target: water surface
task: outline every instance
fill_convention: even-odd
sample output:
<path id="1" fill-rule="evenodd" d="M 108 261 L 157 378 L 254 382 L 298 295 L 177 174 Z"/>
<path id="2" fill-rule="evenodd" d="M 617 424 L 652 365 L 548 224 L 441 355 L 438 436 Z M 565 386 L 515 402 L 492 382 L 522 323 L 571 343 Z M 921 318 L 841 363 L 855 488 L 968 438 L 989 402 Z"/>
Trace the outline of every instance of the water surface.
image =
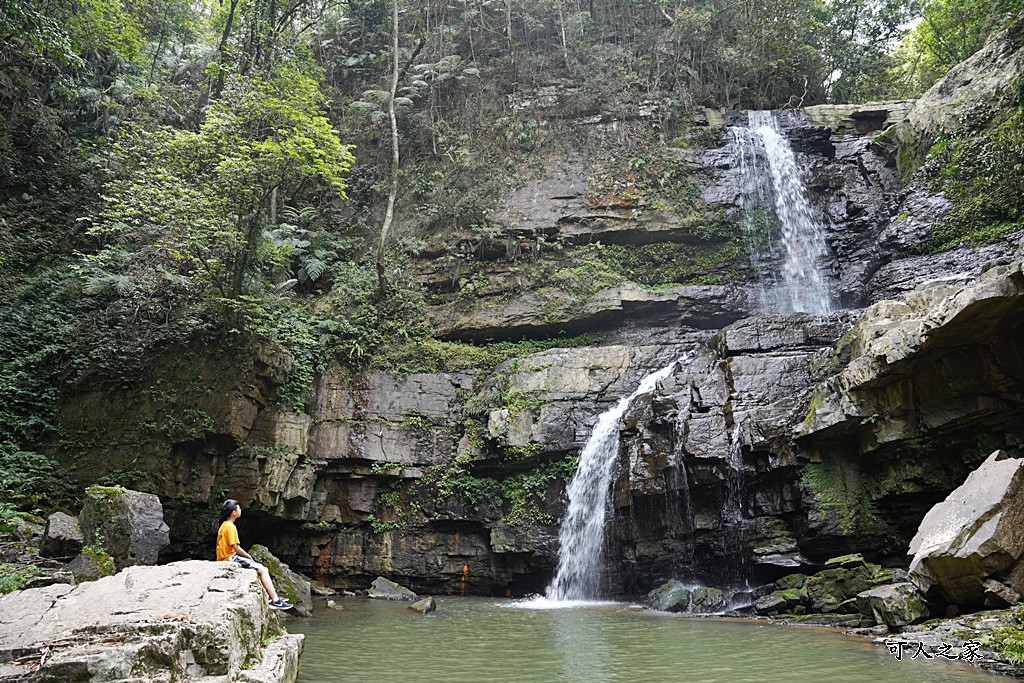
<path id="1" fill-rule="evenodd" d="M 614 603 L 562 609 L 540 609 L 512 600 L 440 597 L 436 614 L 422 616 L 407 609 L 407 603 L 352 598 L 338 600 L 344 611 L 318 611 L 311 620 L 289 620 L 288 631 L 307 634 L 298 683 L 500 683 L 597 683 L 619 681 L 634 683 L 911 683 L 994 682 L 1007 679 L 986 674 L 961 662 L 938 660 L 896 661 L 885 648 L 823 628 L 781 626 L 761 622 L 687 618 Z"/>

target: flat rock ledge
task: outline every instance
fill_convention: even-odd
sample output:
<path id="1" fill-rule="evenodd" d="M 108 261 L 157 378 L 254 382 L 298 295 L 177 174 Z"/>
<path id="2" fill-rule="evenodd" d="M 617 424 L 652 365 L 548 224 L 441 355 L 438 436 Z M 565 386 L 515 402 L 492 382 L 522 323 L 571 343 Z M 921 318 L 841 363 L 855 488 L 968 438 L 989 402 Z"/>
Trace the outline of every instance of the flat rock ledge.
<path id="1" fill-rule="evenodd" d="M 162 566 L 131 566 L 115 575 L 75 586 L 60 584 L 19 591 L 0 597 L 0 681 L 43 683 L 71 681 L 134 683 L 165 683 L 186 680 L 196 683 L 294 683 L 304 636 L 286 634 L 269 608 L 255 573 L 229 563 L 186 561 Z"/>

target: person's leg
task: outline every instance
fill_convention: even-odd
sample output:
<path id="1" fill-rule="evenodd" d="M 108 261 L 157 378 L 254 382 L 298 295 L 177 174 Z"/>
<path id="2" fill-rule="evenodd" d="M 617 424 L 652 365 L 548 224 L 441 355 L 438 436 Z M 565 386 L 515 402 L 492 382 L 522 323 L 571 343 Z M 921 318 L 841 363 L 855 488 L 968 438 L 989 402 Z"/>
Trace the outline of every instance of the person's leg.
<path id="1" fill-rule="evenodd" d="M 271 601 L 277 601 L 278 597 L 268 571 L 265 567 L 260 567 L 257 571 L 260 582 L 267 593 Z"/>

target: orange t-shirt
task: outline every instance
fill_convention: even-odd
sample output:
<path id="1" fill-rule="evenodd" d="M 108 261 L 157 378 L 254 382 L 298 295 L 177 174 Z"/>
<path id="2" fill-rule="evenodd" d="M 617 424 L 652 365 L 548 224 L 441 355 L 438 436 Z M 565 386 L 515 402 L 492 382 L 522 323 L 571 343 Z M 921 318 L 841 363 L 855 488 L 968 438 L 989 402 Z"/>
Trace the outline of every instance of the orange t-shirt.
<path id="1" fill-rule="evenodd" d="M 217 561 L 226 561 L 235 552 L 233 546 L 239 543 L 238 533 L 234 523 L 230 520 L 226 520 L 220 525 L 217 537 Z"/>

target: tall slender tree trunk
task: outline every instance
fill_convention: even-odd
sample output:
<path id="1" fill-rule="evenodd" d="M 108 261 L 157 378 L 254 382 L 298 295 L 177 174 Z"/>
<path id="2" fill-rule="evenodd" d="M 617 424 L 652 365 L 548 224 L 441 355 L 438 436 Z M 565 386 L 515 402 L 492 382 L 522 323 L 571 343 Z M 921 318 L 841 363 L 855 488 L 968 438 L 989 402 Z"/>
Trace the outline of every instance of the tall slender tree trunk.
<path id="1" fill-rule="evenodd" d="M 399 156 L 399 142 L 395 109 L 395 101 L 400 73 L 399 58 L 399 27 L 398 0 L 392 0 L 392 12 L 393 26 L 392 35 L 393 69 L 388 109 L 391 130 L 392 154 L 391 180 L 387 207 L 378 245 L 376 263 L 379 290 L 382 297 L 386 291 L 387 286 L 384 261 L 386 240 L 394 217 L 394 208 L 398 188 Z"/>

